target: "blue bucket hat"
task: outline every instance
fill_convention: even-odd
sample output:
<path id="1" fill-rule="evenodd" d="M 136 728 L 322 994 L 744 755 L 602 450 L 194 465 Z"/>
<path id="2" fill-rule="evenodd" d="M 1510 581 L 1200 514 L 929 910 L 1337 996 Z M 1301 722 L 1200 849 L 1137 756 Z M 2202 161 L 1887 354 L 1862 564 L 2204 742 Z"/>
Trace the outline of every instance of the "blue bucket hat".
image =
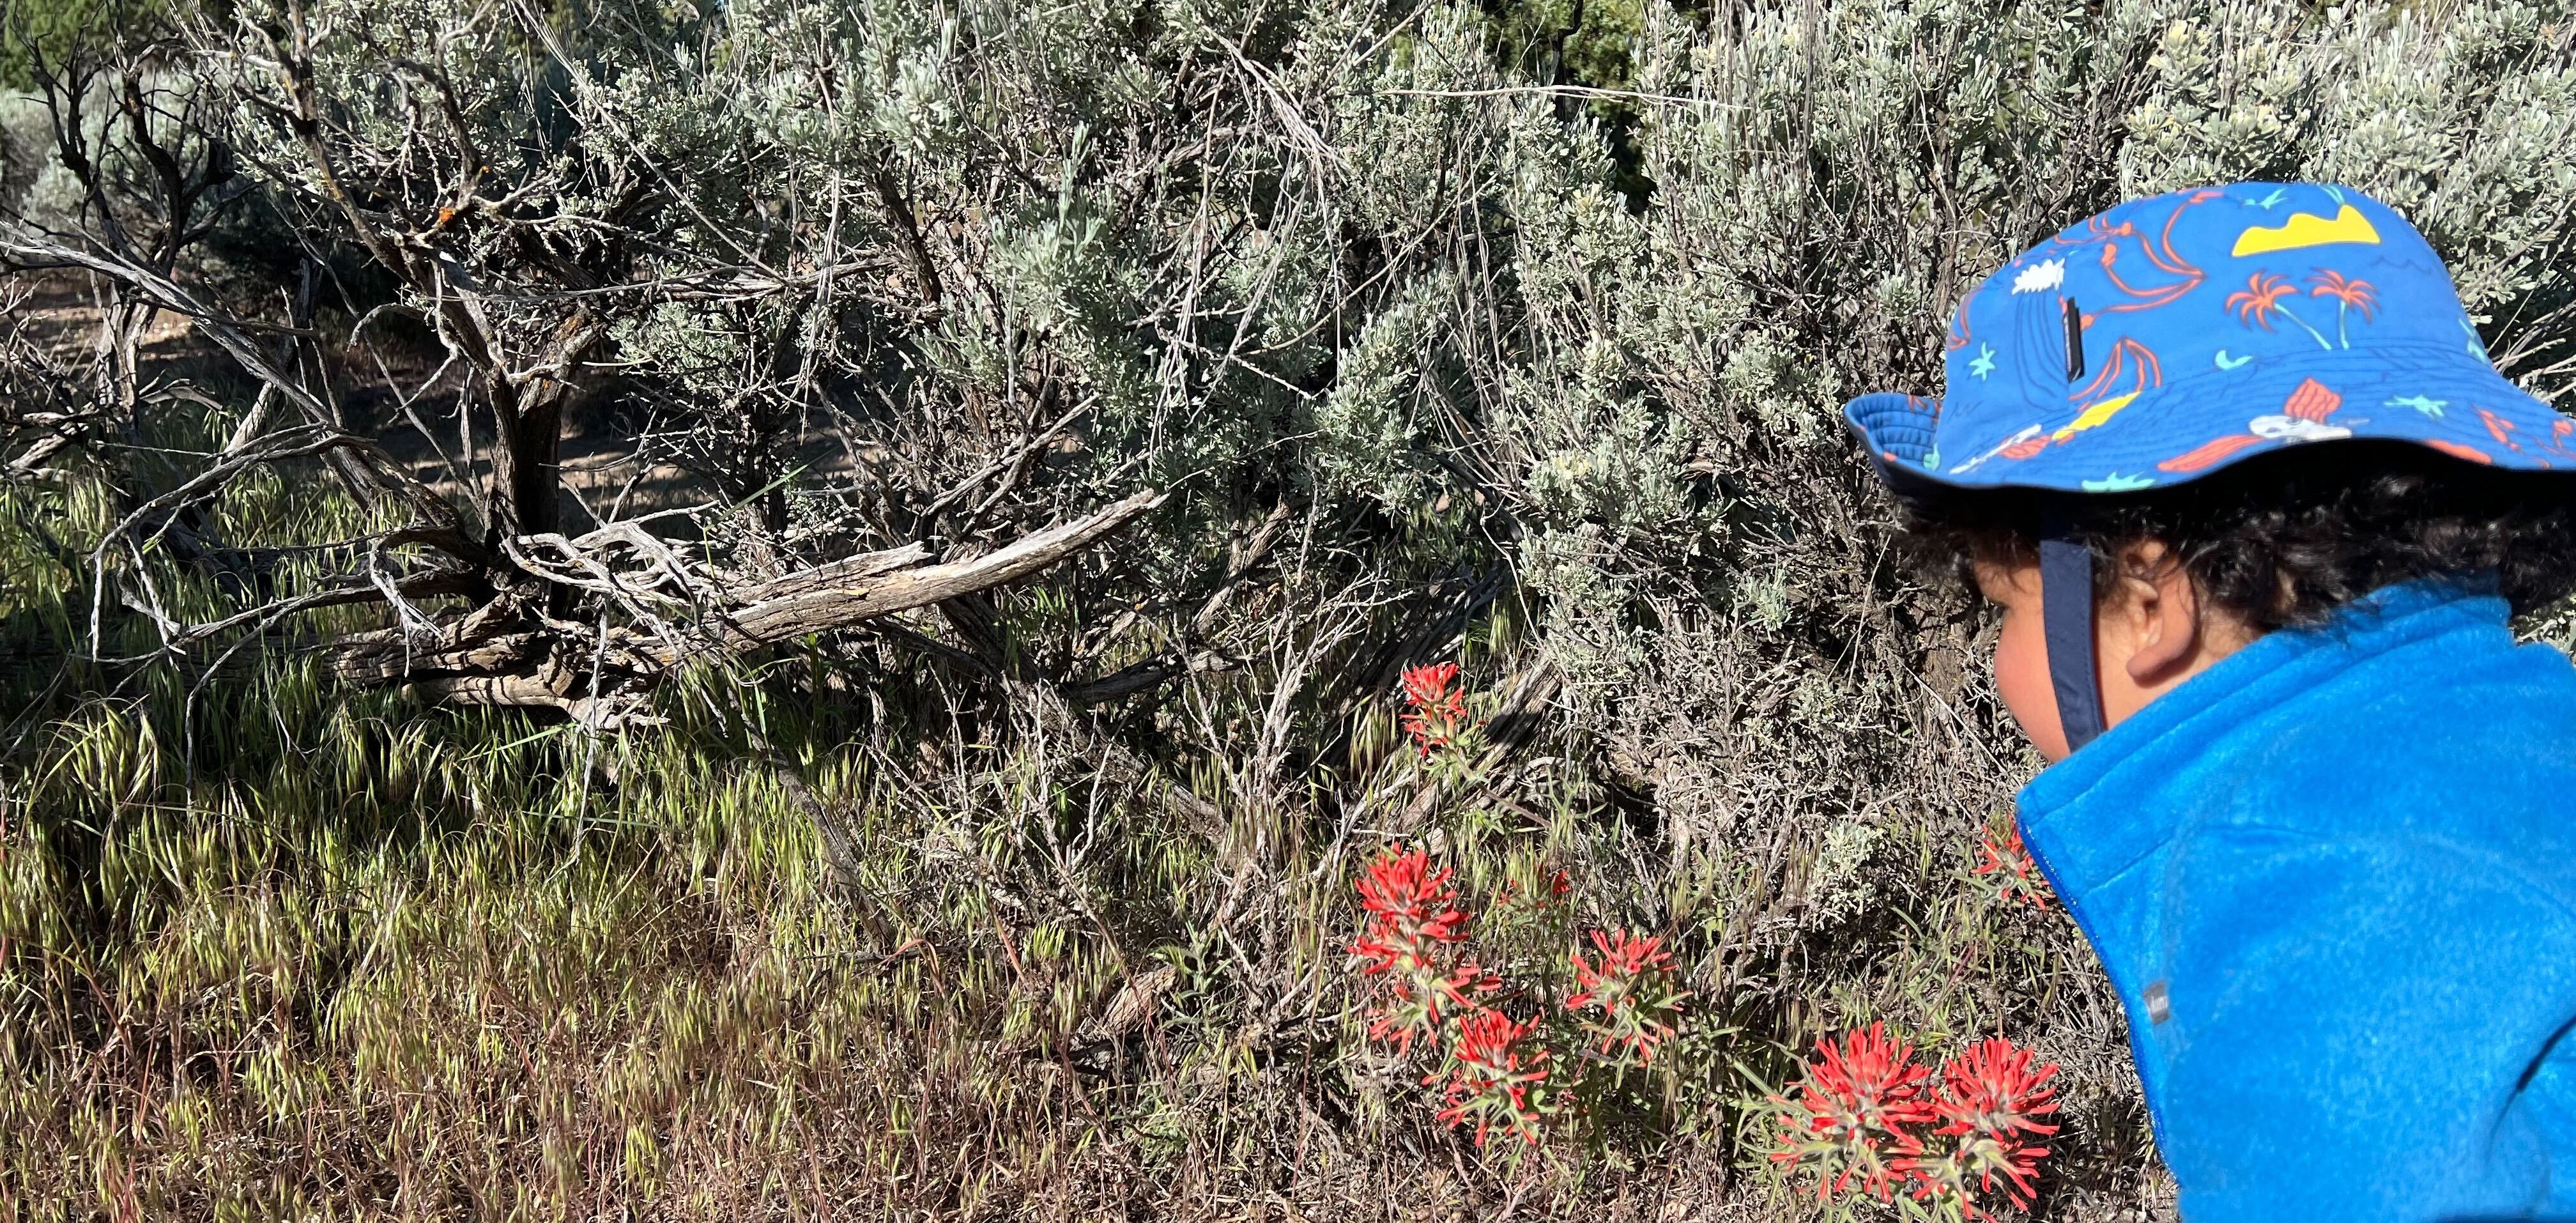
<path id="1" fill-rule="evenodd" d="M 2413 442 L 2476 465 L 2576 471 L 2576 424 L 2496 372 L 2439 256 L 2401 215 L 2358 191 L 2332 185 L 2248 183 L 2178 192 L 2124 203 L 2017 257 L 1984 281 L 1958 308 L 1946 339 L 1947 396 L 1935 399 L 1900 393 L 1861 395 L 1844 412 L 1890 489 L 1917 500 L 1998 487 L 2105 495 L 2180 484 L 2284 446 L 2360 438 Z M 2092 666 L 2057 666 L 2061 644 L 2091 659 L 2090 553 L 2042 525 L 2041 569 L 2053 675 L 2071 749 L 2101 730 Z"/>

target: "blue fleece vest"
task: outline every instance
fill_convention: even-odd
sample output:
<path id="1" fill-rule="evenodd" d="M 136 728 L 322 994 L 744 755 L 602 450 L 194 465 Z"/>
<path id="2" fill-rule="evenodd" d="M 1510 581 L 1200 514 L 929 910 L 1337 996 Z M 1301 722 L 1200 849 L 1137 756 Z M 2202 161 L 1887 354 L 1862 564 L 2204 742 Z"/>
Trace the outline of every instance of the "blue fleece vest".
<path id="1" fill-rule="evenodd" d="M 2275 631 L 2195 677 L 2037 777 L 2019 795 L 2026 843 L 2102 960 L 2123 1004 L 2160 1151 L 2178 1181 L 2184 1221 L 2576 1219 L 2576 814 L 2576 669 L 2556 649 L 2514 644 L 2502 600 L 2430 583 L 2381 590 L 2316 629 Z"/>

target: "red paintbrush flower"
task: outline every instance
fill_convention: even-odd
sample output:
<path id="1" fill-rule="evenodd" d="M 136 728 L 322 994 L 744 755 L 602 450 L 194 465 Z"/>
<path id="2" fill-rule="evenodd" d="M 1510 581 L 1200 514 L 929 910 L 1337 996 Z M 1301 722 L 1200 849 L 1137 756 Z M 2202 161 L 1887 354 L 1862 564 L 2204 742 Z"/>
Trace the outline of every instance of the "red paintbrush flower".
<path id="1" fill-rule="evenodd" d="M 1365 976 L 1383 977 L 1379 998 L 1371 1015 L 1370 1038 L 1391 1041 L 1408 1054 L 1413 1039 L 1436 1030 L 1444 1016 L 1476 1008 L 1478 996 L 1499 987 L 1499 982 L 1470 962 L 1450 963 L 1451 946 L 1464 939 L 1469 915 L 1456 907 L 1451 870 L 1432 867 L 1427 853 L 1389 845 L 1368 864 L 1354 884 L 1368 917 L 1364 930 L 1347 948 Z"/>
<path id="2" fill-rule="evenodd" d="M 1990 831 L 1982 841 L 1980 863 L 1971 871 L 1974 876 L 1990 877 L 1991 895 L 2004 902 L 2020 901 L 2042 909 L 2049 908 L 2049 894 L 2045 880 L 2025 846 L 2017 827 L 2007 824 L 2000 840 Z"/>
<path id="3" fill-rule="evenodd" d="M 2053 1091 L 2045 1082 L 2059 1070 L 2055 1063 L 2033 1067 L 2034 1052 L 1997 1037 L 1976 1043 L 1964 1055 L 1945 1063 L 1933 1107 L 1940 1124 L 1932 1134 L 1954 1139 L 1948 1149 L 1934 1154 L 1920 1138 L 1908 1137 L 1904 1155 L 1895 1161 L 1913 1184 L 1914 1198 L 1956 1202 L 1971 1218 L 1978 1214 L 1975 1196 L 1993 1191 L 2000 1176 L 2006 1197 L 2017 1207 L 2027 1208 L 2034 1199 L 2038 1162 L 2051 1152 L 2037 1140 L 2057 1132 L 2058 1127 L 2037 1120 L 2058 1110 Z"/>
<path id="4" fill-rule="evenodd" d="M 1409 666 L 1402 672 L 1402 682 L 1407 702 L 1417 708 L 1434 707 L 1459 698 L 1450 688 L 1460 674 L 1460 666 L 1452 661 L 1435 664 Z"/>
<path id="5" fill-rule="evenodd" d="M 1893 1165 L 1892 1154 L 1910 1138 L 1904 1127 L 1932 1121 L 1936 1115 L 1925 1089 L 1929 1071 L 1913 1062 L 1911 1045 L 1889 1039 L 1879 1023 L 1847 1034 L 1839 1046 L 1830 1037 L 1817 1041 L 1819 1061 L 1808 1065 L 1796 1104 L 1774 1097 L 1781 1110 L 1780 1145 L 1768 1158 L 1790 1170 L 1806 1169 L 1818 1175 L 1817 1195 L 1821 1200 L 1853 1186 L 1886 1202 L 1903 1181 L 1903 1170 Z"/>
<path id="6" fill-rule="evenodd" d="M 1355 883 L 1364 910 L 1372 916 L 1372 935 L 1406 943 L 1454 943 L 1463 937 L 1468 915 L 1453 906 L 1457 891 L 1449 885 L 1454 873 L 1446 867 L 1434 869 L 1426 852 L 1388 845 L 1366 867 Z"/>
<path id="7" fill-rule="evenodd" d="M 1401 719 L 1402 728 L 1412 737 L 1423 755 L 1428 756 L 1435 748 L 1453 745 L 1466 728 L 1467 718 L 1463 690 L 1453 687 L 1460 674 L 1459 665 L 1453 662 L 1405 667 L 1400 680 L 1408 710 Z"/>
<path id="8" fill-rule="evenodd" d="M 1673 1022 L 1688 994 L 1676 988 L 1672 978 L 1673 959 L 1657 936 L 1638 937 L 1623 929 L 1614 932 L 1592 931 L 1589 936 L 1599 957 L 1589 962 L 1578 949 L 1571 957 L 1580 992 L 1567 999 L 1565 1009 L 1575 1012 L 1594 1011 L 1579 1018 L 1585 1034 L 1597 1042 L 1604 1055 L 1618 1049 L 1641 1065 L 1650 1063 L 1655 1050 L 1675 1033 Z"/>
<path id="9" fill-rule="evenodd" d="M 1483 1146 L 1489 1131 L 1515 1135 L 1534 1145 L 1540 1140 L 1543 1105 L 1531 1095 L 1544 1087 L 1549 1075 L 1546 1050 L 1524 1047 L 1535 1026 L 1535 1021 L 1515 1021 L 1497 1011 L 1479 1010 L 1462 1018 L 1439 1120 L 1452 1126 L 1474 1121 L 1476 1145 Z M 1443 1076 L 1435 1073 L 1424 1080 L 1426 1084 L 1439 1081 Z"/>

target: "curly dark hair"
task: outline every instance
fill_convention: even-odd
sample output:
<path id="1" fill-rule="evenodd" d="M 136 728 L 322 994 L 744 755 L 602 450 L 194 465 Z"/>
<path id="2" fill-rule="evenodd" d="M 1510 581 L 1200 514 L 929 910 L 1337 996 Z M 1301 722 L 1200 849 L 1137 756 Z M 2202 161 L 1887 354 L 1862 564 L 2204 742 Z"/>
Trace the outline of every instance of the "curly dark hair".
<path id="1" fill-rule="evenodd" d="M 2357 440 L 2289 448 L 2240 463 L 2190 483 L 2123 494 L 2079 495 L 2006 489 L 1908 504 L 1903 544 L 1917 565 L 1971 583 L 1977 563 L 2008 564 L 2034 559 L 2042 513 L 2052 514 L 2064 533 L 2094 549 L 2097 578 L 2106 588 L 2119 577 L 2116 561 L 2123 546 L 2152 538 L 2175 550 L 2203 596 L 2262 631 L 2317 622 L 2360 594 L 2412 579 L 2444 578 L 2503 594 L 2518 615 L 2546 607 L 2576 590 L 2576 473 L 2506 471 L 2476 466 L 2410 443 Z"/>

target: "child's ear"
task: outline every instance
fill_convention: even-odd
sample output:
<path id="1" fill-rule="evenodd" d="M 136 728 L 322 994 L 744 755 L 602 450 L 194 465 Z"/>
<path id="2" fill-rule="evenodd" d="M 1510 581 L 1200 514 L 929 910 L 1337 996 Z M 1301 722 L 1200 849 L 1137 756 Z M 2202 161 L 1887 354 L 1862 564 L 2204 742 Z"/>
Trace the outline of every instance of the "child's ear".
<path id="1" fill-rule="evenodd" d="M 2129 651 L 2123 665 L 2130 679 L 2142 687 L 2153 687 L 2170 679 L 2195 660 L 2203 643 L 2199 592 L 2179 557 L 2160 541 L 2146 540 L 2125 546 L 2120 557 L 2122 605 L 2114 614 L 2125 617 Z"/>

